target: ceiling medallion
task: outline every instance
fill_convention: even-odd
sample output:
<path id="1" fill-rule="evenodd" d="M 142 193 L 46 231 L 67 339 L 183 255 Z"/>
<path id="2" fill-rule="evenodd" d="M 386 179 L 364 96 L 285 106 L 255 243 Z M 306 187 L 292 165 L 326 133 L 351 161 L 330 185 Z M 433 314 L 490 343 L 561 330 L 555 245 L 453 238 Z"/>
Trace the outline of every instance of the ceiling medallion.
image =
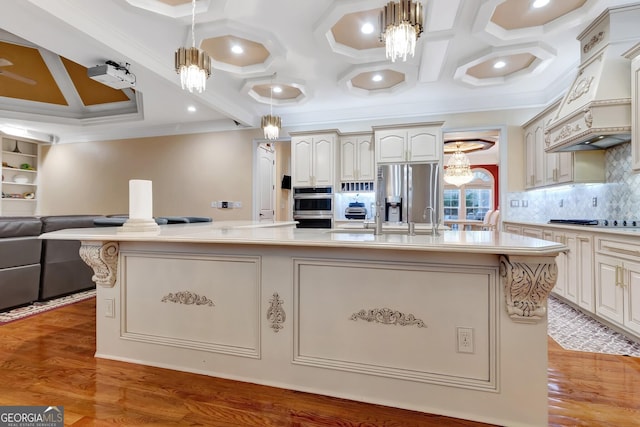
<path id="1" fill-rule="evenodd" d="M 452 156 L 450 157 L 444 172 L 444 181 L 455 186 L 461 186 L 473 180 L 473 174 L 471 170 L 469 160 L 465 153 L 460 150 L 460 144 L 456 144 L 456 149 Z"/>
<path id="2" fill-rule="evenodd" d="M 452 154 L 458 150 L 467 153 L 489 149 L 495 145 L 494 141 L 478 138 L 473 138 L 469 139 L 462 139 L 448 140 L 444 141 L 444 154 Z"/>
<path id="3" fill-rule="evenodd" d="M 383 9 L 380 14 L 380 41 L 385 42 L 386 50 L 386 57 L 391 59 L 392 63 L 399 57 L 405 62 L 408 54 L 414 57 L 416 42 L 423 30 L 423 15 L 421 3 L 409 0 L 401 0 L 397 2 L 390 1 Z"/>
<path id="4" fill-rule="evenodd" d="M 191 27 L 192 47 L 189 48 L 181 47 L 175 52 L 175 68 L 180 77 L 182 89 L 190 90 L 189 92 L 197 91 L 201 94 L 206 88 L 206 80 L 210 77 L 211 73 L 210 57 L 207 53 L 195 46 L 195 12 L 196 0 L 192 0 L 192 18 Z"/>

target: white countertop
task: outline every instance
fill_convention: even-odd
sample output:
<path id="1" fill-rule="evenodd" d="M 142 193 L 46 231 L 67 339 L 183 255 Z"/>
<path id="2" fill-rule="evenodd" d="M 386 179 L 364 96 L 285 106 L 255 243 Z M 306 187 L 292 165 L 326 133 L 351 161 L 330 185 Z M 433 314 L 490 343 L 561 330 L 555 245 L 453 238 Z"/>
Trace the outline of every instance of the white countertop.
<path id="1" fill-rule="evenodd" d="M 93 241 L 200 243 L 324 247 L 348 247 L 366 249 L 384 249 L 441 252 L 500 254 L 504 255 L 553 256 L 568 249 L 561 244 L 513 234 L 489 231 L 458 231 L 446 230 L 440 231 L 438 236 L 433 236 L 429 233 L 412 236 L 392 231 L 382 235 L 374 235 L 372 230 L 318 229 L 298 229 L 293 226 L 294 222 L 261 223 L 246 221 L 223 221 L 210 223 L 174 224 L 160 226 L 158 232 L 121 232 L 119 227 L 109 227 L 70 229 L 61 230 L 43 234 L 40 238 L 47 239 Z"/>
<path id="2" fill-rule="evenodd" d="M 557 229 L 564 229 L 582 232 L 588 232 L 612 234 L 633 237 L 640 237 L 640 227 L 612 227 L 581 225 L 564 224 L 556 223 L 552 224 L 548 223 L 513 221 L 506 220 L 502 223 L 512 224 L 522 226 L 526 226 L 541 227 Z"/>

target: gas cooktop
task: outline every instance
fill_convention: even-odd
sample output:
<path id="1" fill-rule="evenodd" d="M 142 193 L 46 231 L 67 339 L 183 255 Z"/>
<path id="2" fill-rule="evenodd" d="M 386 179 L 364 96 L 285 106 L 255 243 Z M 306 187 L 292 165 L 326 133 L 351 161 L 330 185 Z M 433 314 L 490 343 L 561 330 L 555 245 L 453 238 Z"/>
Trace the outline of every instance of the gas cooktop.
<path id="1" fill-rule="evenodd" d="M 550 224 L 561 224 L 580 225 L 602 227 L 608 227 L 627 228 L 640 227 L 640 219 L 623 220 L 611 219 L 598 220 L 596 219 L 551 219 L 547 222 Z"/>

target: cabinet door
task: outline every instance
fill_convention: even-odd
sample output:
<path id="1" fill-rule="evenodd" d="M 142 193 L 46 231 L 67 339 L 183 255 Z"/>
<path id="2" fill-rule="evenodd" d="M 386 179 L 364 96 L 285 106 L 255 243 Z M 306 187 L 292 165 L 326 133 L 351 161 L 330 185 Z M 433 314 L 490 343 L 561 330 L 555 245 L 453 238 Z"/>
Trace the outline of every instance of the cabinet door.
<path id="1" fill-rule="evenodd" d="M 522 229 L 522 235 L 524 236 L 542 239 L 543 235 L 543 233 L 541 229 L 527 226 L 523 226 Z"/>
<path id="2" fill-rule="evenodd" d="M 557 282 L 553 289 L 553 293 L 566 298 L 567 281 L 568 273 L 567 275 L 568 257 L 567 253 L 560 253 L 556 258 L 556 262 L 558 270 Z M 562 233 L 553 232 L 551 235 L 551 239 L 545 239 L 560 243 L 565 245 L 565 239 Z"/>
<path id="3" fill-rule="evenodd" d="M 291 142 L 292 146 L 292 154 L 293 186 L 313 186 L 312 179 L 313 174 L 312 169 L 312 165 L 313 145 L 311 137 L 294 137 Z"/>
<path id="4" fill-rule="evenodd" d="M 535 184 L 535 175 L 536 155 L 535 132 L 535 122 L 534 124 L 525 128 L 524 140 L 525 146 L 525 188 L 534 188 Z"/>
<path id="5" fill-rule="evenodd" d="M 540 120 L 534 130 L 535 152 L 535 159 L 534 176 L 533 183 L 534 187 L 538 187 L 544 185 L 544 183 L 546 153 L 544 150 L 545 146 L 544 141 L 544 132 L 542 124 Z"/>
<path id="6" fill-rule="evenodd" d="M 315 137 L 313 143 L 313 160 L 312 167 L 313 177 L 312 181 L 314 186 L 331 186 L 334 182 L 334 173 L 333 169 L 334 159 L 334 153 L 333 149 L 334 145 L 334 138 L 330 136 L 322 136 L 318 137 Z"/>
<path id="7" fill-rule="evenodd" d="M 640 105 L 638 105 L 640 102 L 640 56 L 637 56 L 631 60 L 631 96 L 632 102 L 631 109 L 632 119 L 631 123 L 632 135 L 631 149 L 632 153 L 632 169 L 636 171 L 640 170 Z"/>
<path id="8" fill-rule="evenodd" d="M 376 131 L 375 137 L 376 151 L 376 159 L 378 163 L 398 162 L 402 162 L 406 160 L 405 154 L 406 146 L 406 130 L 384 130 L 382 131 Z"/>
<path id="9" fill-rule="evenodd" d="M 565 273 L 563 277 L 565 281 L 565 298 L 574 303 L 578 304 L 578 290 L 580 277 L 579 264 L 580 259 L 579 256 L 577 236 L 572 233 L 565 233 L 563 240 L 570 250 L 564 254 L 565 262 Z"/>
<path id="10" fill-rule="evenodd" d="M 625 301 L 625 305 L 624 309 L 625 315 L 624 322 L 624 326 L 635 333 L 640 335 L 640 263 L 624 261 L 625 277 L 623 285 Z"/>
<path id="11" fill-rule="evenodd" d="M 605 255 L 595 254 L 595 269 L 596 307 L 595 312 L 599 315 L 622 326 L 624 321 L 623 300 L 623 288 L 618 286 L 620 274 L 621 263 L 618 259 Z"/>
<path id="12" fill-rule="evenodd" d="M 363 181 L 375 181 L 374 151 L 371 137 L 362 137 L 357 140 L 357 179 Z"/>
<path id="13" fill-rule="evenodd" d="M 340 179 L 343 181 L 353 181 L 357 179 L 357 164 L 356 159 L 359 149 L 356 138 L 341 138 L 340 145 Z"/>
<path id="14" fill-rule="evenodd" d="M 407 159 L 412 162 L 431 161 L 438 161 L 440 158 L 443 151 L 443 145 L 439 143 L 441 139 L 440 134 L 440 128 L 424 128 L 420 129 L 410 129 L 407 133 Z"/>
<path id="15" fill-rule="evenodd" d="M 504 230 L 506 232 L 515 234 L 522 235 L 523 230 L 522 229 L 520 226 L 508 224 L 503 224 Z"/>
<path id="16" fill-rule="evenodd" d="M 570 152 L 565 152 L 563 153 L 555 153 L 557 160 L 557 171 L 556 175 L 557 183 L 565 183 L 573 181 L 573 175 L 574 167 L 573 158 L 574 154 Z"/>
<path id="17" fill-rule="evenodd" d="M 576 278 L 578 285 L 578 305 L 592 313 L 595 312 L 595 304 L 594 300 L 595 296 L 593 268 L 593 245 L 592 238 L 587 236 L 577 236 L 577 262 L 576 271 L 577 273 Z"/>

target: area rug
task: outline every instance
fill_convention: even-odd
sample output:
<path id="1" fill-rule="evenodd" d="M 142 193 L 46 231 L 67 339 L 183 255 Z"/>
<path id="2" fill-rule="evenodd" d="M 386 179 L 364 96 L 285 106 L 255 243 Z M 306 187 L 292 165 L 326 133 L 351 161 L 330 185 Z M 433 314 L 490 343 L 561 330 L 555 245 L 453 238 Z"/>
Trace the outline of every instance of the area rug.
<path id="1" fill-rule="evenodd" d="M 631 356 L 640 357 L 640 344 L 634 342 L 617 332 L 600 323 L 589 316 L 573 308 L 554 297 L 549 297 L 548 304 L 548 335 L 562 347 L 569 350 Z"/>
<path id="2" fill-rule="evenodd" d="M 6 312 L 0 312 L 0 325 L 28 317 L 44 312 L 89 299 L 95 297 L 96 293 L 95 289 L 90 290 L 81 292 L 58 298 L 42 302 L 37 302 L 30 305 L 16 308 Z"/>

